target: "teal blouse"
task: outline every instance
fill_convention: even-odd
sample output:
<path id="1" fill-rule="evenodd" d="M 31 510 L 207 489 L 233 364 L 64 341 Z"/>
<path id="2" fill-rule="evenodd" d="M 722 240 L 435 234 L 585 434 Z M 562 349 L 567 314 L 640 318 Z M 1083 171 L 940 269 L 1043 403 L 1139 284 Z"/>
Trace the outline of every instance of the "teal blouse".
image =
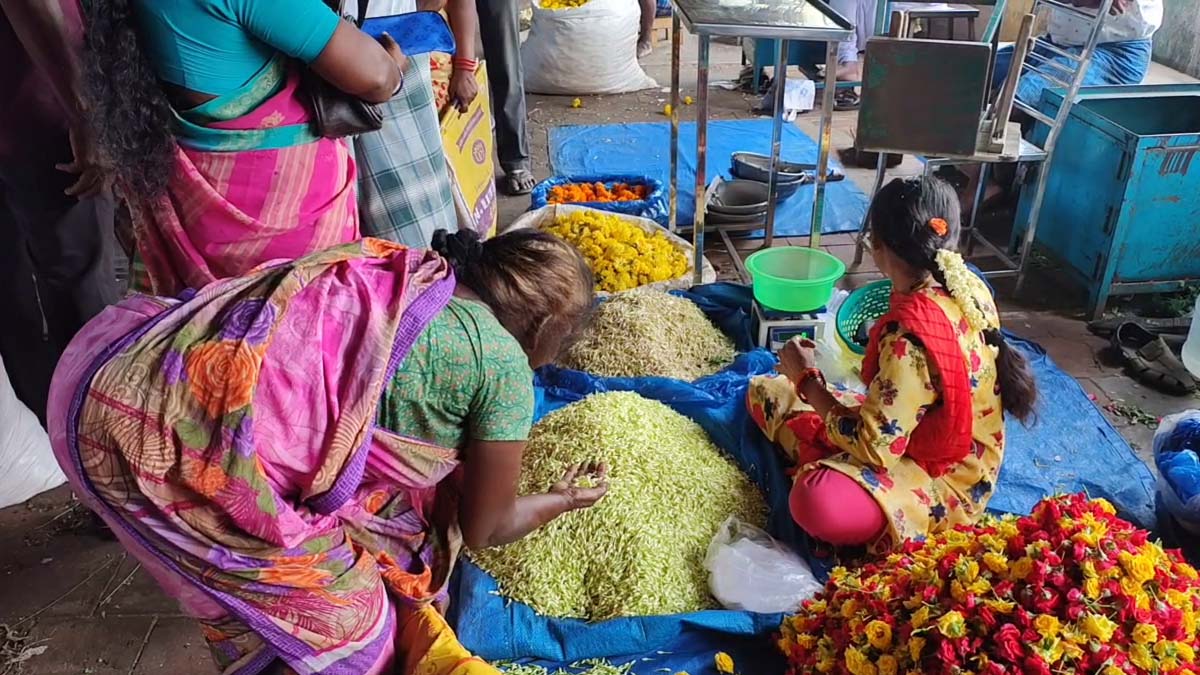
<path id="1" fill-rule="evenodd" d="M 322 0 L 134 0 L 132 4 L 142 45 L 159 78 L 166 82 L 195 91 L 218 96 L 232 92 L 246 84 L 278 53 L 309 63 L 316 59 L 331 39 L 340 19 Z"/>

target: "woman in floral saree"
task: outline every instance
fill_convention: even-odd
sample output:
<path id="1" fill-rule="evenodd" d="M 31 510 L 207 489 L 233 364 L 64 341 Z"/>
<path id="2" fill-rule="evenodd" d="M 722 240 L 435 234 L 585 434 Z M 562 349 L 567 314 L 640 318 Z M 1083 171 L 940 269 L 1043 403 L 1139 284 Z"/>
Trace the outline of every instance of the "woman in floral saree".
<path id="1" fill-rule="evenodd" d="M 199 620 L 221 673 L 482 675 L 496 671 L 462 649 L 438 611 L 447 602 L 447 583 L 460 548 L 500 545 L 521 537 L 567 511 L 590 506 L 606 491 L 603 466 L 564 467 L 565 477 L 542 494 L 516 496 L 521 457 L 533 413 L 532 367 L 549 361 L 584 317 L 592 302 L 592 277 L 581 257 L 565 243 L 541 232 L 521 231 L 481 243 L 467 232 L 437 239 L 439 254 L 368 239 L 215 283 L 178 301 L 137 295 L 108 310 L 85 328 L 66 352 L 52 387 L 50 415 L 54 451 L 76 491 L 189 615 Z M 596 475 L 596 488 L 576 487 L 579 471 Z"/>

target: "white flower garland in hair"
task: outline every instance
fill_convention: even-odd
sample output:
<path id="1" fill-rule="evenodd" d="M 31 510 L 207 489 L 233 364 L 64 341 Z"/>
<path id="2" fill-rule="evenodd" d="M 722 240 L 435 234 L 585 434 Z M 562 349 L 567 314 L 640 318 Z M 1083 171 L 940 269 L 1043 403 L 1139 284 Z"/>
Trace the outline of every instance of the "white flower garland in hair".
<path id="1" fill-rule="evenodd" d="M 975 301 L 971 288 L 971 282 L 974 275 L 967 267 L 962 257 L 959 253 L 946 249 L 940 249 L 936 255 L 936 261 L 944 278 L 946 289 L 960 308 L 972 330 L 976 332 L 982 332 L 990 328 L 989 323 L 984 313 Z"/>

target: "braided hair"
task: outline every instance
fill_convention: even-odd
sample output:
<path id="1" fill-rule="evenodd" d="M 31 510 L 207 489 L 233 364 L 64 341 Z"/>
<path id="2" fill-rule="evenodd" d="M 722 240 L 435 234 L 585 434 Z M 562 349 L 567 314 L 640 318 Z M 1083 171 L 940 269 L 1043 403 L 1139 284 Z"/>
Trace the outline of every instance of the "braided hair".
<path id="1" fill-rule="evenodd" d="M 872 201 L 869 217 L 869 231 L 872 239 L 882 245 L 915 270 L 927 273 L 942 286 L 947 287 L 945 275 L 937 261 L 939 251 L 955 249 L 961 230 L 961 207 L 956 193 L 948 183 L 936 178 L 922 176 L 911 178 L 897 178 L 882 188 Z M 1037 397 L 1037 387 L 1024 356 L 1009 344 L 999 328 L 988 328 L 982 332 L 985 343 L 997 349 L 997 381 L 1004 409 L 1022 421 L 1032 418 Z M 945 227 L 931 227 L 933 221 L 940 221 Z M 959 302 L 971 302 L 969 298 L 954 298 Z"/>

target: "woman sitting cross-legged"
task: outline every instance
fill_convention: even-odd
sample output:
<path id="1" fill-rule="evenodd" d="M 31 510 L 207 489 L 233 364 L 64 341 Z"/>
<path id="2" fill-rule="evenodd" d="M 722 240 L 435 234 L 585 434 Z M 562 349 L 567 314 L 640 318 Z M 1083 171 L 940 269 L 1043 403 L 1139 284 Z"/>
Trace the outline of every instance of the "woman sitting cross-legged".
<path id="1" fill-rule="evenodd" d="M 791 341 L 780 354 L 779 375 L 754 379 L 748 394 L 751 415 L 769 438 L 780 445 L 800 467 L 789 501 L 795 522 L 817 539 L 836 545 L 882 548 L 973 521 L 982 515 L 995 486 L 1004 453 L 1004 412 L 1025 421 L 1033 412 L 1037 390 L 1024 357 L 1005 341 L 990 291 L 953 250 L 959 234 L 960 210 L 953 188 L 937 179 L 896 179 L 880 191 L 871 206 L 868 232 L 874 260 L 894 285 L 889 312 L 873 327 L 862 372 L 867 394 L 852 398 L 828 387 L 815 363 L 812 343 Z"/>

